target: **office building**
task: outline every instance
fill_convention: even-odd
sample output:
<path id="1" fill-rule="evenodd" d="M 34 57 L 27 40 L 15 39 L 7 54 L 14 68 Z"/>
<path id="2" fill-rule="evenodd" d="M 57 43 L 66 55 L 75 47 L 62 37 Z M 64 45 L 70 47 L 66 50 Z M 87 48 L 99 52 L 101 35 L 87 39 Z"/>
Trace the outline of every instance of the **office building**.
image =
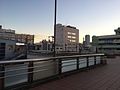
<path id="1" fill-rule="evenodd" d="M 79 50 L 79 31 L 76 27 L 70 26 L 65 26 L 61 24 L 57 24 L 56 27 L 56 37 L 55 35 L 56 39 L 56 43 L 55 41 L 56 45 L 55 43 L 56 47 L 56 51 L 60 51 L 71 52 L 78 52 Z"/>
<path id="2" fill-rule="evenodd" d="M 92 43 L 95 48 L 96 46 L 96 52 L 102 52 L 106 54 L 120 54 L 120 35 L 119 31 L 120 33 L 120 28 L 119 28 L 116 30 L 115 31 L 116 34 L 114 35 L 109 35 L 97 36 L 93 36 L 92 39 Z"/>

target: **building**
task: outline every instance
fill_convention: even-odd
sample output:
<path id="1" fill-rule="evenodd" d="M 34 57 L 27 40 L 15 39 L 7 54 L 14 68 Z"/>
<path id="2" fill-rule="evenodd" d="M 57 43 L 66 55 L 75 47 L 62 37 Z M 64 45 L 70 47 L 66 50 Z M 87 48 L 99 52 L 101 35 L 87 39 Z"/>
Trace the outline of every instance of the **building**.
<path id="1" fill-rule="evenodd" d="M 49 51 L 53 51 L 53 42 L 45 40 L 43 40 L 39 43 L 35 43 L 35 50 L 42 50 Z"/>
<path id="2" fill-rule="evenodd" d="M 53 48 L 52 47 L 53 43 L 49 41 L 45 40 L 42 40 L 41 45 L 41 49 L 43 50 L 52 51 Z"/>
<path id="3" fill-rule="evenodd" d="M 13 58 L 15 56 L 15 52 L 16 42 L 14 40 L 0 39 L 0 60 L 9 59 Z"/>
<path id="4" fill-rule="evenodd" d="M 16 35 L 15 30 L 7 29 L 3 29 L 1 25 L 0 26 L 0 39 L 12 40 L 16 41 L 17 44 L 17 42 L 21 43 L 34 44 L 34 35 L 26 34 L 17 34 Z"/>
<path id="5" fill-rule="evenodd" d="M 92 49 L 91 43 L 90 40 L 90 35 L 85 35 L 85 41 L 83 37 L 83 43 L 82 48 L 83 46 L 82 51 L 81 53 L 84 54 L 92 53 L 91 49 Z"/>
<path id="6" fill-rule="evenodd" d="M 34 42 L 34 35 L 24 34 L 17 34 L 16 35 L 15 30 L 8 29 L 4 29 L 3 30 L 2 25 L 0 25 L 0 60 L 3 59 L 11 59 L 18 56 L 18 55 L 23 54 L 23 52 L 28 49 L 28 50 L 32 49 Z M 25 44 L 27 44 L 27 49 L 26 48 Z M 22 46 L 20 45 L 22 42 L 23 45 Z M 18 42 L 19 45 L 17 45 Z"/>
<path id="7" fill-rule="evenodd" d="M 85 35 L 85 46 L 88 47 L 90 46 L 90 35 Z"/>
<path id="8" fill-rule="evenodd" d="M 34 35 L 26 34 L 15 34 L 15 36 L 16 42 L 25 43 L 32 45 L 34 44 Z"/>
<path id="9" fill-rule="evenodd" d="M 97 52 L 102 52 L 106 54 L 120 54 L 120 35 L 119 31 L 120 33 L 120 28 L 119 28 L 116 30 L 115 31 L 116 34 L 115 35 L 111 35 L 97 36 L 93 36 L 92 39 L 92 45 L 94 46 L 94 50 Z"/>
<path id="10" fill-rule="evenodd" d="M 90 41 L 90 35 L 85 35 L 85 41 L 83 37 L 83 47 L 85 48 L 89 48 L 91 46 Z"/>
<path id="11" fill-rule="evenodd" d="M 56 51 L 60 51 L 71 52 L 78 52 L 79 50 L 79 30 L 75 27 L 69 26 L 65 26 L 61 24 L 57 24 L 56 27 L 56 37 L 55 35 L 56 41 L 55 43 L 56 47 Z"/>
<path id="12" fill-rule="evenodd" d="M 4 29 L 3 30 L 2 25 L 0 25 L 0 60 L 5 59 L 9 59 L 13 57 L 14 57 L 15 53 L 15 44 L 16 46 L 15 37 L 15 30 L 8 29 Z"/>
<path id="13" fill-rule="evenodd" d="M 3 30 L 2 25 L 0 25 L 0 39 L 13 40 L 15 40 L 15 30 L 8 29 L 4 29 Z"/>
<path id="14" fill-rule="evenodd" d="M 27 50 L 29 51 L 34 49 L 34 35 L 26 34 L 15 34 L 16 43 L 24 43 L 24 45 L 27 45 Z"/>

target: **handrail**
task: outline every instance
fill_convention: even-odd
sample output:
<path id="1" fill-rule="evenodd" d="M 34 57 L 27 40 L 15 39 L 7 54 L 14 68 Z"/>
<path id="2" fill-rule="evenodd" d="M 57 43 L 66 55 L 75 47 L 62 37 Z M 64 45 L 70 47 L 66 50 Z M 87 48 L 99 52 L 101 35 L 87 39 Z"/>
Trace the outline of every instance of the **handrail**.
<path id="1" fill-rule="evenodd" d="M 33 62 L 44 61 L 48 61 L 54 59 L 52 60 L 56 59 L 60 59 L 71 58 L 82 57 L 86 57 L 99 56 L 104 56 L 104 54 L 88 54 L 84 55 L 77 55 L 67 56 L 63 56 L 53 57 L 45 58 L 33 59 L 29 59 L 15 60 L 11 60 L 7 61 L 9 60 L 4 61 L 0 61 L 0 64 L 10 64 L 13 63 L 11 64 L 17 63 L 21 63 L 25 62 L 23 63 L 28 62 Z"/>
<path id="2" fill-rule="evenodd" d="M 92 66 L 95 66 L 100 64 L 104 64 L 103 59 L 104 59 L 104 54 L 100 54 L 101 53 L 97 54 L 93 54 L 79 55 L 66 56 L 50 57 L 46 58 L 30 59 L 18 60 L 0 61 L 0 89 L 3 89 L 7 87 L 6 80 L 9 80 L 9 78 L 13 78 L 17 76 L 17 77 L 21 76 L 26 75 L 25 77 L 27 81 L 25 82 L 29 83 L 33 83 L 33 81 L 38 80 L 39 80 L 51 77 L 51 75 L 53 76 L 57 75 L 60 76 L 62 74 L 71 72 L 82 69 L 83 68 L 88 68 Z M 35 75 L 38 73 L 43 73 L 46 75 L 41 75 L 38 77 Z M 21 83 L 17 83 L 10 85 L 8 83 L 8 86 L 11 86 L 16 84 L 20 84 Z M 13 64 L 13 68 L 6 70 L 8 69 L 6 68 L 12 67 Z M 97 60 L 97 57 L 101 57 L 99 58 Z M 15 67 L 17 66 L 17 68 L 13 69 Z M 93 57 L 93 59 L 90 58 Z M 15 73 L 13 73 L 13 72 L 17 72 Z M 21 78 L 20 78 L 21 80 L 23 79 Z M 33 79 L 36 78 L 38 79 Z M 10 81 L 13 82 L 15 81 Z M 25 64 L 25 68 L 24 66 Z M 11 74 L 10 72 L 11 72 L 12 72 Z M 85 60 L 82 60 L 83 59 Z"/>

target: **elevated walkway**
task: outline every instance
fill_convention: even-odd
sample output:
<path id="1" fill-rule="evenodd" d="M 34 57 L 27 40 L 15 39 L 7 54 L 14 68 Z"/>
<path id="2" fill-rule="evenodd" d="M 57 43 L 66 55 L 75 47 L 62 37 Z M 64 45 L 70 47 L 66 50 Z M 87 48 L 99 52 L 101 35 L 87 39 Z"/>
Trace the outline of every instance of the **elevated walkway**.
<path id="1" fill-rule="evenodd" d="M 119 62 L 116 63 L 115 60 L 111 60 L 107 60 L 112 62 L 107 65 L 106 64 L 106 56 L 103 54 L 88 54 L 84 55 L 78 55 L 68 56 L 50 57 L 46 58 L 30 59 L 16 60 L 0 61 L 0 90 L 20 90 L 32 88 L 31 90 L 80 90 L 81 87 L 82 89 L 83 90 L 85 87 L 85 90 L 88 88 L 89 90 L 89 85 L 92 87 L 92 85 L 100 84 L 98 83 L 103 81 L 101 80 L 104 79 L 108 78 L 112 79 L 114 76 L 117 77 L 120 73 L 117 73 L 113 76 L 111 78 L 112 72 L 113 71 L 114 72 L 115 70 L 120 67 L 120 66 L 116 68 L 114 70 L 114 65 L 112 69 L 113 61 L 116 64 L 119 64 Z M 97 66 L 102 66 L 104 67 L 99 67 L 96 69 Z M 36 85 L 40 85 L 40 86 L 35 87 Z M 64 76 L 69 76 L 65 78 L 64 77 Z M 80 71 L 84 71 L 80 73 L 79 74 Z M 115 65 L 115 67 L 118 66 L 116 65 Z M 120 69 L 116 70 L 118 71 Z M 46 82 L 50 81 L 49 82 L 49 83 Z M 107 83 L 107 82 L 108 81 L 104 82 Z M 41 86 L 40 83 L 41 83 L 42 83 Z M 46 83 L 46 84 L 42 84 L 44 83 Z M 103 76 L 106 75 L 108 76 Z M 88 86 L 84 86 L 87 85 L 88 85 Z"/>
<path id="2" fill-rule="evenodd" d="M 115 57 L 117 58 L 111 58 L 107 59 L 108 64 L 101 67 L 99 67 L 85 71 L 75 74 L 73 74 L 67 77 L 57 80 L 49 82 L 33 88 L 29 90 L 120 90 L 120 57 Z"/>

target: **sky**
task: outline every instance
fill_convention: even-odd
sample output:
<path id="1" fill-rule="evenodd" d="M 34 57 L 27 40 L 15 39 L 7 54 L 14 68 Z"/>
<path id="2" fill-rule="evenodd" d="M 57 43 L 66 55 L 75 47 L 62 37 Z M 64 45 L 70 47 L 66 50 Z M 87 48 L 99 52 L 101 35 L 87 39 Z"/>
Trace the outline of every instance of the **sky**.
<path id="1" fill-rule="evenodd" d="M 82 40 L 84 36 L 84 35 L 88 34 L 92 37 L 94 35 L 100 36 L 101 35 L 105 35 L 114 34 L 114 29 L 117 29 L 120 25 L 120 0 L 58 0 L 57 5 L 57 23 L 60 23 L 64 25 L 68 25 L 75 26 L 79 31 L 80 42 L 84 41 Z M 35 34 L 37 38 L 36 41 L 40 41 L 42 39 L 47 38 L 47 36 L 49 36 L 53 35 L 54 29 L 53 31 L 54 19 L 54 0 L 0 0 L 0 25 L 4 26 L 2 27 L 16 30 L 16 33 L 22 33 Z"/>

